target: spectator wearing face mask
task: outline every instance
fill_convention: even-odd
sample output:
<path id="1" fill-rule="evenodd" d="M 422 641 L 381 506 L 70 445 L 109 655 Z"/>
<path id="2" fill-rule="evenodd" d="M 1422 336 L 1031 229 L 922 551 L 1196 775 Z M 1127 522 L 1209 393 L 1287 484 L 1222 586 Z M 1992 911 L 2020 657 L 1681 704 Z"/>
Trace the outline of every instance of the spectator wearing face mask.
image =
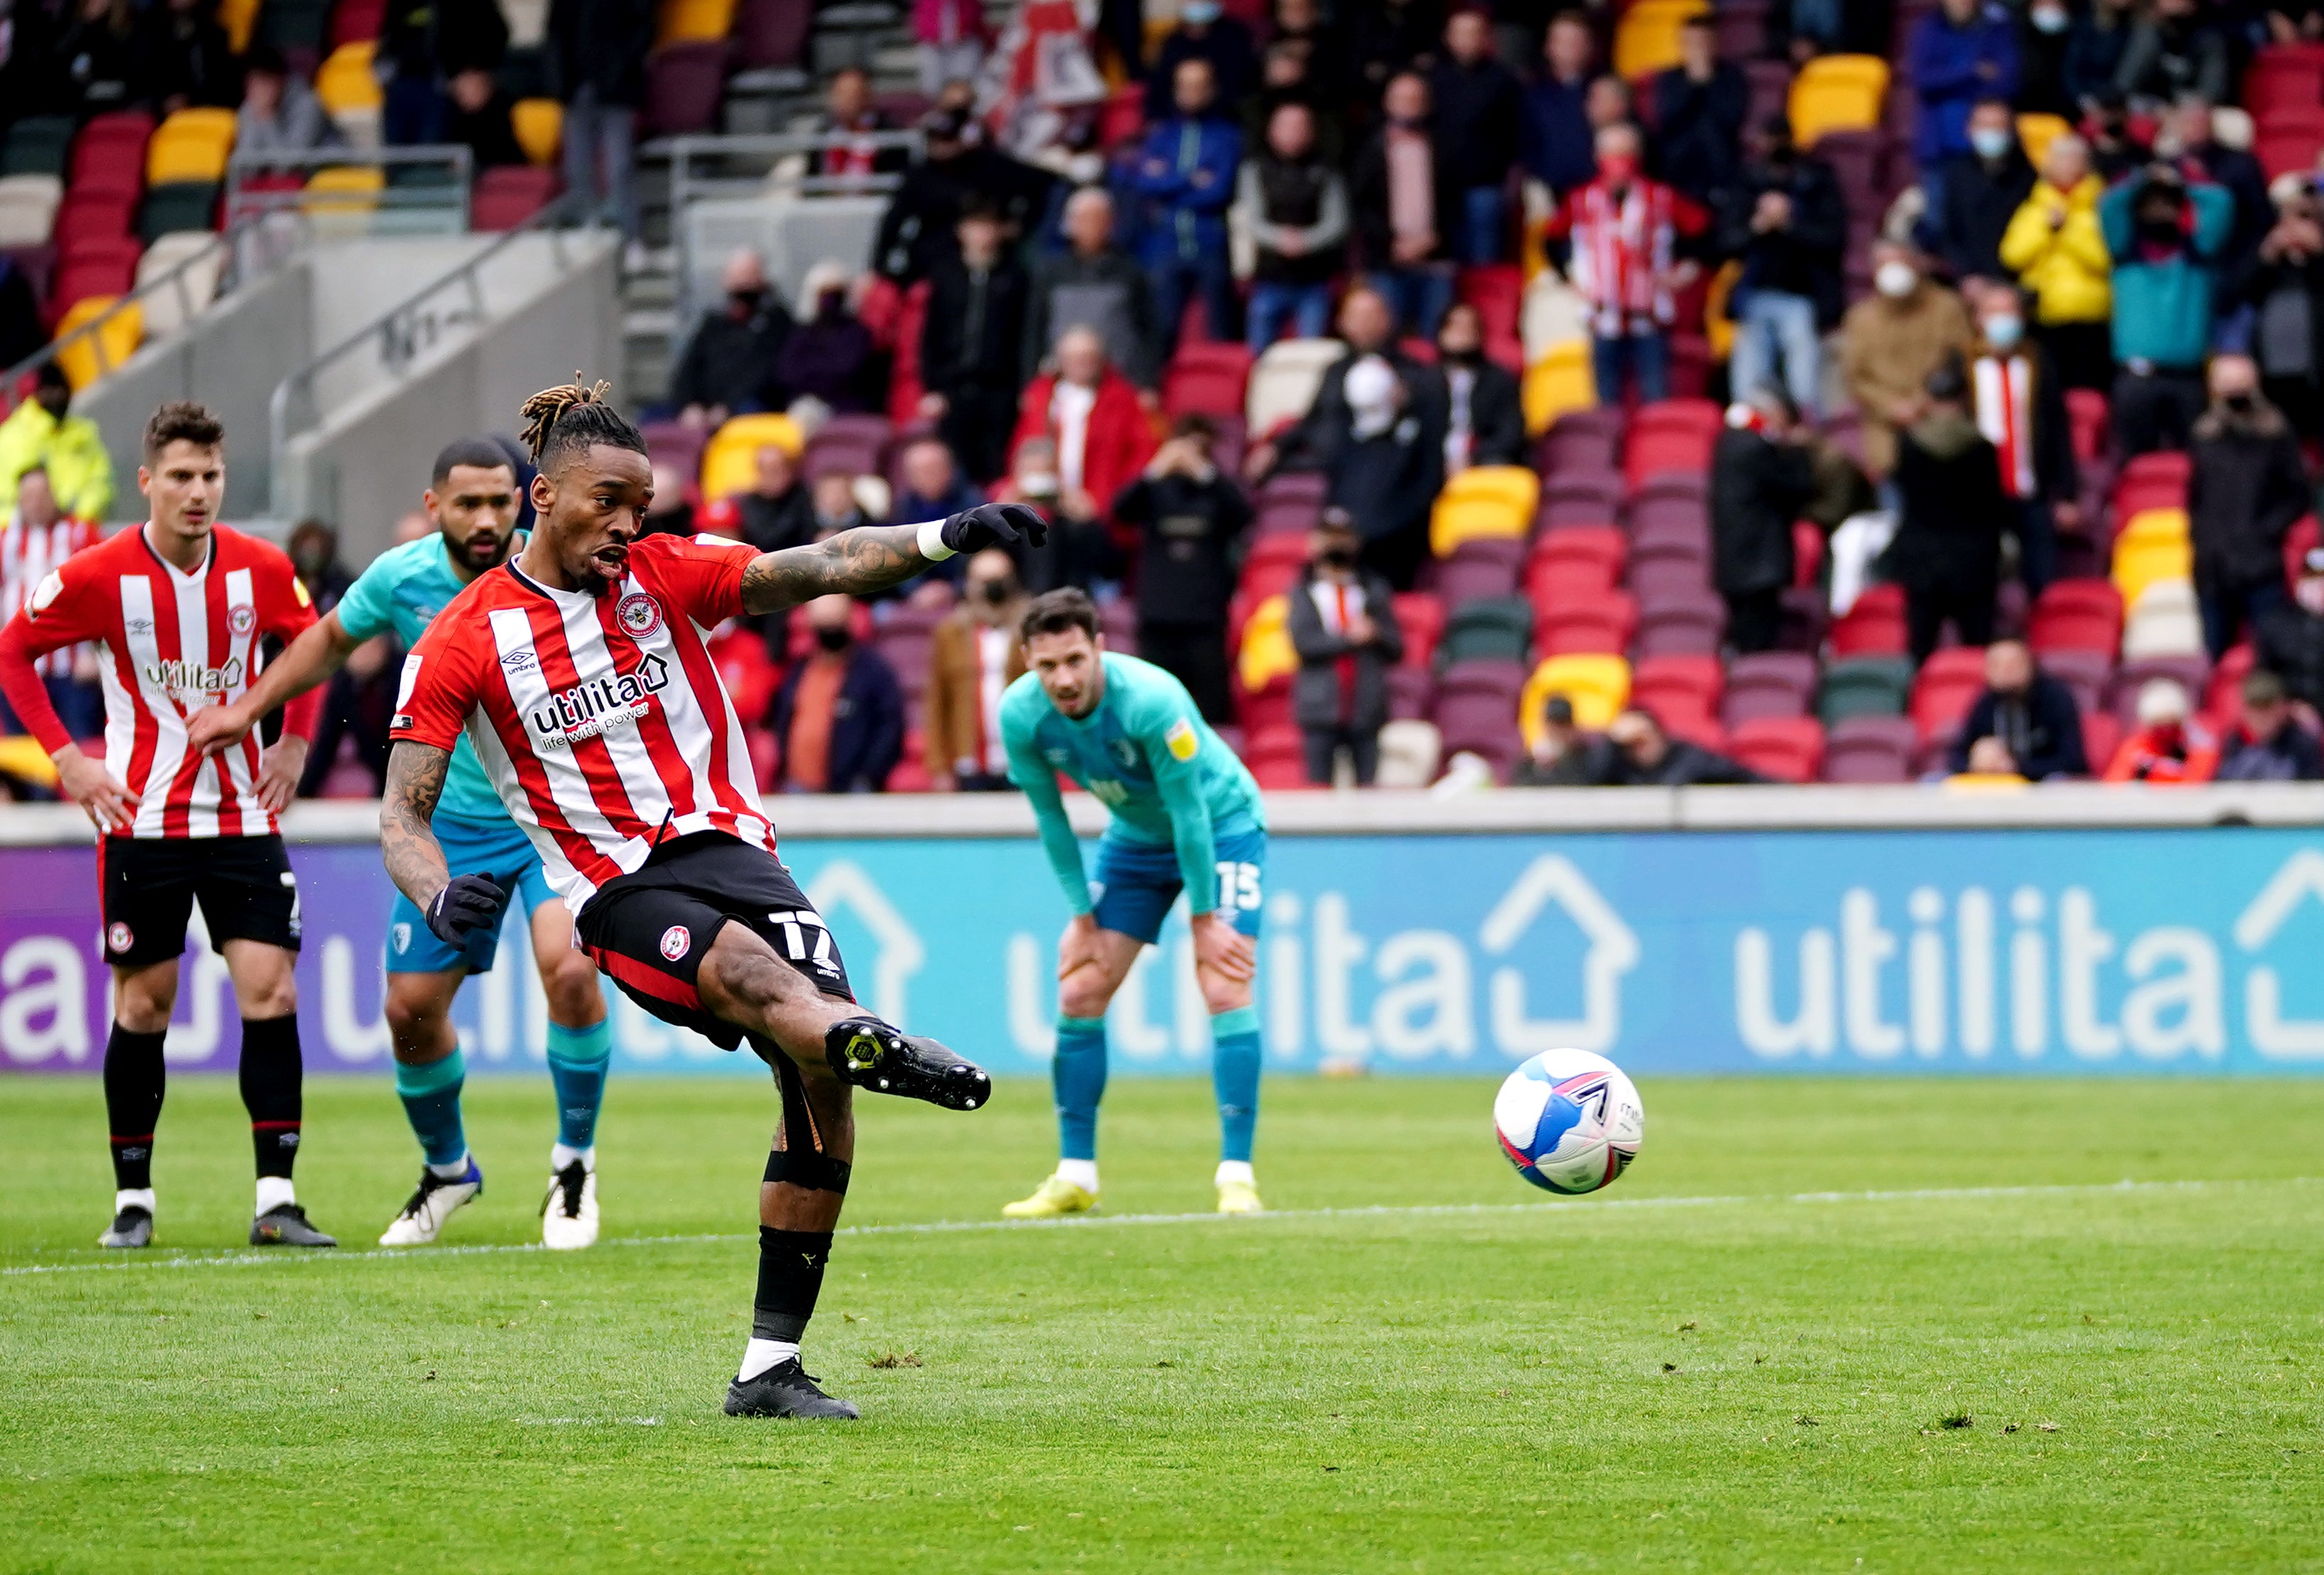
<path id="1" fill-rule="evenodd" d="M 2217 271 L 2221 281 L 2237 281 L 2248 273 L 2259 243 L 2276 220 L 2264 170 L 2251 152 L 2219 142 L 2214 132 L 2216 113 L 2209 102 L 2188 101 L 2176 106 L 2163 117 L 2154 137 L 2154 157 L 2172 162 L 2190 187 L 2209 182 L 2226 190 L 2233 201 L 2235 216 L 2229 236 L 2217 257 Z M 2239 352 L 2247 349 L 2248 320 L 2232 284 L 2220 292 L 2212 348 Z"/>
<path id="2" fill-rule="evenodd" d="M 2107 782 L 2200 783 L 2211 780 L 2218 766 L 2218 745 L 2207 729 L 2190 721 L 2187 695 L 2181 685 L 2168 678 L 2154 678 L 2142 686 L 2135 703 L 2136 729 L 2123 739 L 2102 777 Z"/>
<path id="3" fill-rule="evenodd" d="M 860 414 L 876 412 L 884 399 L 883 363 L 870 329 L 851 308 L 851 281 L 844 264 L 827 259 L 810 268 L 799 290 L 803 318 L 786 336 L 774 359 L 776 379 L 788 399 L 817 399 L 835 413 Z"/>
<path id="4" fill-rule="evenodd" d="M 2007 104 L 2017 91 L 2021 65 L 2015 29 L 2006 9 L 1990 0 L 1942 0 L 1939 7 L 1923 16 L 1911 32 L 1905 74 L 1919 101 L 1913 152 L 1923 175 L 1971 151 L 1967 126 L 1973 106 L 1981 100 L 1997 98 Z"/>
<path id="5" fill-rule="evenodd" d="M 1397 323 L 1388 299 L 1367 286 L 1356 286 L 1342 298 L 1337 333 L 1347 347 L 1343 355 L 1327 368 L 1306 413 L 1273 439 L 1255 442 L 1245 456 L 1244 477 L 1255 484 L 1276 469 L 1323 470 L 1347 440 L 1351 419 L 1345 380 L 1354 366 L 1368 359 L 1380 359 L 1413 391 L 1439 406 L 1439 412 L 1423 419 L 1441 421 L 1441 385 L 1428 375 L 1429 370 L 1406 355 L 1396 336 Z"/>
<path id="6" fill-rule="evenodd" d="M 2310 548 L 2305 555 L 2289 600 L 2266 609 L 2253 619 L 2258 666 L 2281 676 L 2291 695 L 2314 707 L 2324 704 L 2324 548 Z"/>
<path id="7" fill-rule="evenodd" d="M 960 218 L 958 258 L 938 264 L 931 276 L 928 309 L 922 334 L 921 374 L 927 389 L 918 410 L 923 419 L 933 419 L 973 480 L 988 480 L 1005 468 L 1009 434 L 1015 417 L 1022 340 L 1029 288 L 1025 273 L 1005 245 L 999 216 L 989 208 L 972 208 Z"/>
<path id="8" fill-rule="evenodd" d="M 1216 723 L 1233 720 L 1227 654 L 1229 607 L 1235 587 L 1235 569 L 1253 513 L 1240 487 L 1218 469 L 1212 454 L 1216 429 L 1207 416 L 1184 415 L 1140 474 L 1113 499 L 1113 519 L 1138 532 L 1137 601 L 1139 655 L 1180 679 L 1206 720 Z"/>
<path id="9" fill-rule="evenodd" d="M 1601 737 L 1589 733 L 1578 726 L 1569 696 L 1554 692 L 1544 700 L 1541 724 L 1526 757 L 1519 760 L 1511 776 L 1512 787 L 1572 787 L 1609 785 L 1618 777 L 1619 769 L 1613 748 Z"/>
<path id="10" fill-rule="evenodd" d="M 2013 513 L 2001 486 L 1999 456 L 1968 414 L 1969 392 L 1958 361 L 1932 374 L 1925 387 L 1925 410 L 1898 435 L 1894 484 L 1898 501 L 1898 526 L 1885 558 L 1887 573 L 1904 588 L 1909 650 L 1916 665 L 1936 648 L 1943 624 L 1950 620 L 1965 645 L 1985 645 L 1992 637 L 2001 533 Z"/>
<path id="11" fill-rule="evenodd" d="M 1360 539 L 1363 562 L 1384 576 L 1395 590 L 1408 590 L 1428 552 L 1429 513 L 1444 475 L 1443 409 L 1379 357 L 1365 357 L 1348 370 L 1344 382 L 1346 420 L 1330 456 L 1327 502 L 1345 511 Z"/>
<path id="12" fill-rule="evenodd" d="M 2002 484 L 2020 551 L 2020 573 L 2029 595 L 2038 596 L 2055 576 L 2057 532 L 2080 530 L 2080 483 L 2063 387 L 2047 354 L 2025 336 L 2022 300 L 2015 290 L 1994 285 L 1980 295 L 1978 314 L 1980 340 L 1969 368 L 1972 407 L 1978 428 L 1997 451 Z"/>
<path id="13" fill-rule="evenodd" d="M 1567 277 L 1588 304 L 1597 397 L 1602 406 L 1618 406 L 1633 382 L 1639 403 L 1655 402 L 1668 396 L 1668 336 L 1676 316 L 1675 296 L 1694 281 L 1700 267 L 1682 249 L 1707 229 L 1707 216 L 1692 202 L 1642 173 L 1639 136 L 1634 127 L 1618 124 L 1597 133 L 1598 177 L 1571 194 L 1550 222 L 1548 238 L 1564 252 Z"/>
<path id="14" fill-rule="evenodd" d="M 1842 373 L 1860 418 L 1866 466 L 1877 477 L 1886 477 L 1896 464 L 1896 430 L 1917 420 L 1925 408 L 1927 379 L 1951 358 L 1967 356 L 1975 343 L 1975 330 L 1959 294 L 1925 276 L 1917 253 L 1900 242 L 1881 242 L 1873 250 L 1875 293 L 1855 303 L 1842 320 Z"/>
<path id="15" fill-rule="evenodd" d="M 2278 217 L 2258 245 L 2242 291 L 2254 314 L 2253 353 L 2261 368 L 2263 395 L 2279 409 L 2303 438 L 2313 439 L 2324 431 L 2324 208 L 2310 179 L 2303 175 L 2288 175 L 2276 183 Z"/>
<path id="16" fill-rule="evenodd" d="M 1048 542 L 1041 550 L 1016 550 L 1019 580 L 1026 594 L 1033 596 L 1068 586 L 1088 592 L 1120 574 L 1121 557 L 1107 523 L 1089 513 L 1077 514 L 1064 505 L 1057 440 L 1045 432 L 1022 437 L 1012 452 L 1010 474 L 993 488 L 994 502 L 1025 503 L 1040 509 L 1049 520 Z"/>
<path id="17" fill-rule="evenodd" d="M 2016 13 L 2016 41 L 2020 60 L 2020 83 L 2015 97 L 2015 107 L 2024 112 L 2056 115 L 2070 120 L 2079 115 L 2066 87 L 2066 59 L 2071 38 L 2071 14 L 2065 0 L 2037 0 Z"/>
<path id="18" fill-rule="evenodd" d="M 2033 336 L 2047 352 L 2064 387 L 2107 391 L 2115 375 L 2110 339 L 2111 262 L 2097 212 L 2104 184 L 2090 172 L 2088 144 L 2079 136 L 2064 133 L 2052 140 L 2043 155 L 2042 178 L 2013 216 L 2000 244 L 2000 262 L 2035 299 Z"/>
<path id="19" fill-rule="evenodd" d="M 1165 113 L 1148 112 L 1153 124 L 1136 160 L 1134 182 L 1148 204 L 1144 262 L 1150 278 L 1163 352 L 1175 346 L 1185 303 L 1197 293 L 1203 300 L 1209 333 L 1213 339 L 1231 339 L 1238 304 L 1230 265 L 1226 213 L 1233 198 L 1241 152 L 1240 130 L 1222 111 L 1213 68 L 1204 58 L 1191 58 L 1176 64 L 1172 97 Z"/>
<path id="20" fill-rule="evenodd" d="M 2192 96 L 2210 104 L 2227 101 L 2233 87 L 2227 39 L 2204 14 L 2203 0 L 2153 0 L 2144 18 L 2132 27 L 2113 84 L 2126 97 L 2134 110 L 2156 108 Z"/>
<path id="21" fill-rule="evenodd" d="M 2030 649 L 2023 640 L 2006 638 L 1987 646 L 1985 663 L 1987 685 L 1964 720 L 1949 754 L 1952 771 L 2017 775 L 2033 781 L 2089 774 L 2079 708 L 2070 688 L 2039 668 Z"/>
<path id="22" fill-rule="evenodd" d="M 1342 177 L 1316 156 L 1314 115 L 1304 103 L 1286 103 L 1277 106 L 1266 128 L 1264 146 L 1259 156 L 1244 163 L 1238 179 L 1237 208 L 1255 245 L 1256 258 L 1248 318 L 1248 345 L 1256 356 L 1287 327 L 1294 336 L 1307 339 L 1323 336 L 1330 318 L 1330 281 L 1343 268 L 1350 225 L 1347 189 Z"/>
<path id="23" fill-rule="evenodd" d="M 1447 163 L 1433 129 L 1428 86 L 1420 74 L 1404 71 L 1390 80 L 1383 101 L 1384 123 L 1359 154 L 1350 180 L 1358 235 L 1370 284 L 1393 309 L 1406 333 L 1432 336 L 1452 296 L 1452 240 L 1465 221 L 1459 201 L 1460 177 Z"/>
<path id="24" fill-rule="evenodd" d="M 1738 328 L 1729 364 L 1730 385 L 1747 396 L 1780 373 L 1794 406 L 1812 414 L 1821 407 L 1822 333 L 1840 322 L 1848 215 L 1836 175 L 1828 163 L 1796 149 L 1788 116 L 1778 115 L 1763 121 L 1751 136 L 1753 156 L 1738 182 L 1720 197 L 1719 244 L 1722 254 L 1739 259 L 1743 269 L 1728 302 Z"/>
<path id="25" fill-rule="evenodd" d="M 1001 699 L 1008 686 L 1026 670 L 1018 626 L 1026 601 L 1009 552 L 995 547 L 968 559 L 963 601 L 935 629 L 923 730 L 925 760 L 934 787 L 940 791 L 1005 791 L 1010 788 L 999 716 Z"/>
<path id="26" fill-rule="evenodd" d="M 729 255 L 722 272 L 723 304 L 705 313 L 672 374 L 671 396 L 682 422 L 696 429 L 722 425 L 731 415 L 771 410 L 783 402 L 775 364 L 793 327 L 790 316 L 768 285 L 761 260 L 754 250 L 740 249 Z"/>
<path id="27" fill-rule="evenodd" d="M 1446 416 L 1445 469 L 1448 478 L 1473 465 L 1519 465 L 1526 460 L 1520 384 L 1514 374 L 1485 355 L 1482 319 L 1475 308 L 1463 302 L 1447 311 L 1437 336 L 1438 370 L 1443 387 Z"/>
<path id="28" fill-rule="evenodd" d="M 1189 60 L 1200 60 L 1207 68 L 1218 103 L 1231 115 L 1259 80 L 1259 60 L 1249 29 L 1239 19 L 1226 14 L 1218 0 L 1184 0 L 1178 9 L 1178 24 L 1161 38 L 1147 78 L 1145 115 L 1149 124 L 1164 122 L 1184 107 L 1176 90 L 1179 68 Z"/>
<path id="29" fill-rule="evenodd" d="M 1378 768 L 1379 731 L 1388 715 L 1386 672 L 1403 658 L 1403 640 L 1388 579 L 1361 564 L 1360 539 L 1342 511 L 1328 510 L 1309 539 L 1309 562 L 1288 595 L 1287 629 L 1301 667 L 1293 682 L 1292 712 L 1305 740 L 1307 777 L 1316 786 L 1331 785 L 1342 751 L 1348 752 L 1358 786 L 1370 786 Z"/>
<path id="30" fill-rule="evenodd" d="M 2246 356 L 2217 356 L 2209 368 L 2211 405 L 2194 425 L 2187 505 L 2194 554 L 2194 578 L 2207 648 L 2215 661 L 2236 642 L 2246 627 L 2283 600 L 2282 539 L 2289 528 L 2313 506 L 2314 493 L 2296 436 L 2282 415 L 2258 393 L 2256 365 Z"/>
<path id="31" fill-rule="evenodd" d="M 2203 361 L 2209 348 L 2217 282 L 2216 262 L 2231 235 L 2235 210 L 2230 194 L 2215 186 L 2189 187 L 2176 168 L 2158 162 L 2107 192 L 2099 204 L 2100 221 L 2113 261 L 2113 346 L 2120 369 L 2111 398 L 2117 451 L 2126 457 L 2163 447 L 2181 447 L 2204 403 Z"/>
<path id="32" fill-rule="evenodd" d="M 1773 649 L 1781 630 L 1781 592 L 1794 582 L 1796 566 L 1793 528 L 1814 493 L 1815 483 L 1808 454 L 1798 441 L 1799 412 L 1777 385 L 1763 383 L 1729 409 L 1726 426 L 1714 447 L 1711 469 L 1710 516 L 1713 584 L 1728 605 L 1727 640 L 1738 655 Z"/>
<path id="33" fill-rule="evenodd" d="M 2324 778 L 2324 751 L 2316 737 L 2295 717 L 2283 680 L 2273 672 L 2255 668 L 2242 682 L 2240 715 L 2221 741 L 2218 781 L 2318 780 Z"/>
<path id="34" fill-rule="evenodd" d="M 773 701 L 772 729 L 780 751 L 772 787 L 786 792 L 862 793 L 882 791 L 901 754 L 905 726 L 903 695 L 894 671 L 878 651 L 857 643 L 852 628 L 857 609 L 853 598 L 835 594 L 809 601 L 803 610 L 816 643 L 813 655 L 791 667 Z"/>
<path id="35" fill-rule="evenodd" d="M 1984 98 L 1975 106 L 1967 123 L 1968 152 L 1949 161 L 1932 192 L 1932 207 L 1926 224 L 1928 248 L 1957 279 L 1997 279 L 2006 272 L 1999 251 L 2009 223 L 2034 189 L 2036 177 L 2020 145 L 2010 105 L 2004 99 Z"/>

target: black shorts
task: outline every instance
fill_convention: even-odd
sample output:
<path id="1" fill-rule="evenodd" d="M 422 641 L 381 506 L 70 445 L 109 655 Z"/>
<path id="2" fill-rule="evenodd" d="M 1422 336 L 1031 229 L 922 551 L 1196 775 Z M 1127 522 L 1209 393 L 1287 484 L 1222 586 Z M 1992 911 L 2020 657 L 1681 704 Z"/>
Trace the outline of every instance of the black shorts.
<path id="1" fill-rule="evenodd" d="M 192 907 L 198 900 L 213 950 L 221 950 L 227 940 L 251 939 L 297 952 L 301 939 L 299 890 L 281 835 L 239 837 L 143 839 L 108 836 L 98 841 L 98 873 L 104 919 L 105 961 L 111 965 L 139 967 L 179 957 L 185 949 Z"/>
<path id="2" fill-rule="evenodd" d="M 782 862 L 763 849 L 721 832 L 700 832 L 672 840 L 656 851 L 640 870 L 604 884 L 581 911 L 576 924 L 577 939 L 593 960 L 637 1004 L 659 1019 L 694 1030 L 727 1050 L 736 1049 L 745 1031 L 712 1016 L 704 1007 L 696 986 L 699 963 L 727 921 L 742 924 L 828 996 L 853 1002 L 854 999 L 835 942 Z"/>

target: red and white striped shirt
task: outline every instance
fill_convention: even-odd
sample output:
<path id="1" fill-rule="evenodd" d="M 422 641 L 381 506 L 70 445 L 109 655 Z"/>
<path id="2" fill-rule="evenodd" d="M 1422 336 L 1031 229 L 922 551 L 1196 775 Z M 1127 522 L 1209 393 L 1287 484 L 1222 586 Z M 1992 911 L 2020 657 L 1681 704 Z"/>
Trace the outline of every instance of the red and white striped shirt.
<path id="1" fill-rule="evenodd" d="M 208 557 L 189 575 L 161 558 L 147 540 L 148 527 L 128 530 L 75 555 L 40 581 L 23 612 L 0 638 L 0 656 L 25 659 L 86 640 L 98 642 L 106 719 L 104 756 L 109 775 L 139 798 L 131 835 L 140 839 L 228 837 L 274 834 L 278 822 L 257 800 L 262 746 L 256 730 L 215 757 L 189 756 L 186 721 L 193 710 L 239 699 L 260 668 L 259 640 L 271 634 L 289 642 L 317 621 L 310 601 L 281 548 L 224 526 L 213 527 Z M 53 752 L 70 741 L 38 686 L 10 681 L 7 696 L 42 744 Z M 285 730 L 303 736 L 320 698 L 318 694 L 290 705 Z"/>
<path id="2" fill-rule="evenodd" d="M 723 538 L 650 535 L 631 547 L 627 576 L 598 595 L 554 590 L 527 577 L 514 561 L 480 576 L 437 617 L 406 660 L 390 736 L 449 751 L 465 730 L 505 806 L 540 853 L 547 879 L 576 914 L 604 883 L 640 868 L 659 841 L 705 830 L 720 830 L 774 852 L 775 830 L 759 803 L 744 729 L 706 647 L 712 629 L 741 612 L 741 575 L 757 550 Z"/>
<path id="3" fill-rule="evenodd" d="M 1977 424 L 1982 435 L 1994 445 L 1998 457 L 2004 491 L 2012 498 L 2022 500 L 2035 497 L 2038 484 L 2035 460 L 2033 364 L 2027 357 L 1986 355 L 1976 359 L 1972 371 Z"/>
<path id="4" fill-rule="evenodd" d="M 99 542 L 102 534 L 97 524 L 61 516 L 45 527 L 28 524 L 19 513 L 12 519 L 0 537 L 0 622 L 22 611 L 42 582 L 75 554 Z M 70 677 L 78 648 L 66 646 L 35 659 L 33 669 L 45 678 Z"/>
<path id="5" fill-rule="evenodd" d="M 1603 178 L 1572 190 L 1551 222 L 1549 235 L 1571 239 L 1570 281 L 1590 304 L 1592 332 L 1602 338 L 1673 324 L 1676 314 L 1675 302 L 1665 281 L 1676 262 L 1676 240 L 1701 232 L 1707 220 L 1702 210 L 1665 185 L 1640 178 L 1632 180 L 1619 198 Z"/>

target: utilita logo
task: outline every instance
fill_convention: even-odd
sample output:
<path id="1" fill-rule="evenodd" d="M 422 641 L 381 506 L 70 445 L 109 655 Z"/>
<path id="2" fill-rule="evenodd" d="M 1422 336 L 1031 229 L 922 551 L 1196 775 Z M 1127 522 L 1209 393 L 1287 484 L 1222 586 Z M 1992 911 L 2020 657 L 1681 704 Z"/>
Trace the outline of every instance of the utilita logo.
<path id="1" fill-rule="evenodd" d="M 541 748 L 567 748 L 641 719 L 650 712 L 650 697 L 669 686 L 668 665 L 659 656 L 648 654 L 633 673 L 607 675 L 556 693 L 530 714 Z"/>
<path id="2" fill-rule="evenodd" d="M 143 674 L 153 686 L 171 693 L 223 694 L 242 686 L 245 666 L 239 657 L 220 667 L 198 666 L 181 659 L 166 659 L 145 664 Z"/>

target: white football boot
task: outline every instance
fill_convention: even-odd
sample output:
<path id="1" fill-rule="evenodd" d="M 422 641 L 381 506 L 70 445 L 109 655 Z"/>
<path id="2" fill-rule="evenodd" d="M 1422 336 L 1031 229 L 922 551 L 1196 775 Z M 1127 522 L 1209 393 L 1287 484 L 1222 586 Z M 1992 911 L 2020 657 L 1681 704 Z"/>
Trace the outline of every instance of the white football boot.
<path id="1" fill-rule="evenodd" d="M 379 1240 L 380 1245 L 387 1247 L 426 1245 L 434 1242 L 450 1214 L 481 1193 L 484 1180 L 472 1156 L 464 1175 L 446 1179 L 424 1165 L 418 1187 Z"/>
<path id="2" fill-rule="evenodd" d="M 576 1249 L 590 1247 L 597 1240 L 599 1220 L 595 1172 L 577 1157 L 562 1169 L 552 1173 L 542 1209 L 542 1240 L 545 1247 L 554 1249 Z"/>

